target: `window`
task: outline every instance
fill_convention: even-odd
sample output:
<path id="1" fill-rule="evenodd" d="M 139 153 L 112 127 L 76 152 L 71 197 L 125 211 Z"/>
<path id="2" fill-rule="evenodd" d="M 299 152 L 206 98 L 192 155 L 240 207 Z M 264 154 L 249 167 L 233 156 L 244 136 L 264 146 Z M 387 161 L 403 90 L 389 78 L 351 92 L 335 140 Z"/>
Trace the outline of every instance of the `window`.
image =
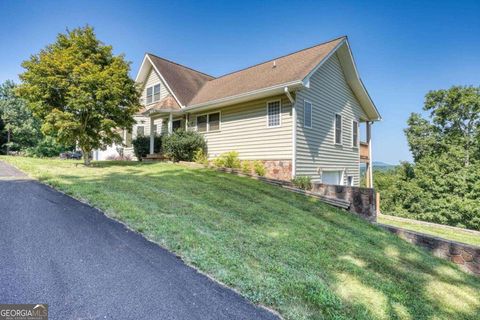
<path id="1" fill-rule="evenodd" d="M 136 132 L 137 137 L 142 136 L 144 136 L 144 126 L 137 126 L 137 134 Z"/>
<path id="2" fill-rule="evenodd" d="M 200 115 L 202 116 L 197 116 L 197 131 L 200 132 L 206 132 L 207 130 L 207 115 Z"/>
<path id="3" fill-rule="evenodd" d="M 341 144 L 342 142 L 342 116 L 338 114 L 336 114 L 335 117 L 335 144 Z"/>
<path id="4" fill-rule="evenodd" d="M 157 133 L 157 126 L 155 123 L 153 126 L 153 132 L 152 132 L 155 136 Z"/>
<path id="5" fill-rule="evenodd" d="M 172 122 L 172 131 L 175 131 L 181 128 L 181 120 L 176 120 Z"/>
<path id="6" fill-rule="evenodd" d="M 310 102 L 306 101 L 304 101 L 304 127 L 311 128 L 312 128 L 312 105 Z"/>
<path id="7" fill-rule="evenodd" d="M 160 84 L 158 84 L 153 87 L 153 102 L 159 101 L 160 99 Z"/>
<path id="8" fill-rule="evenodd" d="M 357 121 L 353 121 L 352 132 L 352 143 L 353 147 L 358 147 L 358 123 Z"/>
<path id="9" fill-rule="evenodd" d="M 267 103 L 267 126 L 270 127 L 276 127 L 281 125 L 281 116 L 280 118 L 281 112 L 281 107 L 279 99 L 278 101 L 274 101 L 270 102 Z"/>
<path id="10" fill-rule="evenodd" d="M 146 92 L 146 104 L 149 104 L 160 100 L 160 84 L 158 84 L 153 86 L 147 87 Z"/>
<path id="11" fill-rule="evenodd" d="M 152 103 L 153 99 L 153 87 L 149 87 L 147 88 L 146 103 L 148 104 Z"/>
<path id="12" fill-rule="evenodd" d="M 349 186 L 353 186 L 354 184 L 354 177 L 352 176 L 348 176 L 347 179 L 347 185 Z"/>
<path id="13" fill-rule="evenodd" d="M 208 131 L 220 130 L 220 113 L 216 112 L 218 113 L 213 113 L 208 115 Z"/>
<path id="14" fill-rule="evenodd" d="M 216 112 L 214 113 L 213 113 L 197 116 L 197 131 L 200 132 L 207 132 L 213 131 L 220 130 L 220 112 Z"/>

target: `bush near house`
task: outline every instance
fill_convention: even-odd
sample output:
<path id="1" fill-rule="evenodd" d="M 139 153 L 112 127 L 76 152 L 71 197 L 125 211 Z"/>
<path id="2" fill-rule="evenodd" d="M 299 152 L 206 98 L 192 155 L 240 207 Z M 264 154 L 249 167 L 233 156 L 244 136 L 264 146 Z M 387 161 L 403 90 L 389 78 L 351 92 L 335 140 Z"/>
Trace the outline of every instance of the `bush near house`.
<path id="1" fill-rule="evenodd" d="M 218 157 L 214 160 L 214 162 L 215 166 L 219 167 L 230 168 L 240 168 L 241 165 L 238 152 L 234 151 L 230 151 L 230 152 L 223 153 Z"/>
<path id="2" fill-rule="evenodd" d="M 241 169 L 242 173 L 247 174 L 251 174 L 252 172 L 252 162 L 247 160 L 241 162 Z"/>
<path id="3" fill-rule="evenodd" d="M 310 190 L 312 187 L 311 181 L 311 177 L 307 176 L 301 176 L 297 177 L 296 176 L 293 180 L 292 178 L 292 183 L 297 187 L 304 190 Z"/>
<path id="4" fill-rule="evenodd" d="M 134 153 L 138 160 L 141 161 L 142 157 L 144 157 L 150 153 L 150 137 L 148 136 L 138 136 L 137 138 L 132 141 L 132 144 L 134 149 Z M 162 138 L 159 136 L 155 136 L 154 141 L 154 152 L 157 153 L 161 152 L 162 144 Z"/>
<path id="5" fill-rule="evenodd" d="M 204 150 L 202 149 L 197 149 L 199 150 L 195 151 L 193 161 L 200 164 L 207 165 L 208 165 L 208 156 Z"/>
<path id="6" fill-rule="evenodd" d="M 171 134 L 163 136 L 162 141 L 163 150 L 164 154 L 176 162 L 181 161 L 193 161 L 195 153 L 199 150 L 206 152 L 207 147 L 205 139 L 203 135 L 194 131 L 188 131 L 178 130 Z"/>
<path id="7" fill-rule="evenodd" d="M 253 164 L 255 174 L 257 174 L 259 176 L 265 176 L 266 172 L 266 170 L 265 166 L 262 161 L 256 160 Z"/>

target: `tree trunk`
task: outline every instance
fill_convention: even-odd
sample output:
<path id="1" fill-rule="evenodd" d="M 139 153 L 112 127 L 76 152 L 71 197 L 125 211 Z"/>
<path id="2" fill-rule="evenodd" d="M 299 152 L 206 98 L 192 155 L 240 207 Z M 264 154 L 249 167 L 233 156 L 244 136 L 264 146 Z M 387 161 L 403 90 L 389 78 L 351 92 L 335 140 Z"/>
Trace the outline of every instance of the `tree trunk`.
<path id="1" fill-rule="evenodd" d="M 7 145 L 6 152 L 7 150 L 7 155 L 9 155 L 10 148 L 10 144 L 11 136 L 10 130 L 11 129 L 7 130 Z"/>
<path id="2" fill-rule="evenodd" d="M 89 151 L 82 149 L 83 158 L 84 164 L 85 166 L 89 166 L 90 164 L 91 159 L 90 158 L 90 151 Z"/>

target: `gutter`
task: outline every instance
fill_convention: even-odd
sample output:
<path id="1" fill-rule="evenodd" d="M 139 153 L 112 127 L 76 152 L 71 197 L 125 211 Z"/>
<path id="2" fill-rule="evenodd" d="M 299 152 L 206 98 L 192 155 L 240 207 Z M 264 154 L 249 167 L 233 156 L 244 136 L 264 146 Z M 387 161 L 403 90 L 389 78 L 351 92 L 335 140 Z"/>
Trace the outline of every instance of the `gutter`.
<path id="1" fill-rule="evenodd" d="M 266 97 L 270 96 L 274 94 L 280 94 L 284 93 L 284 88 L 287 87 L 294 88 L 303 86 L 303 82 L 300 80 L 290 82 L 260 89 L 236 95 L 218 99 L 182 108 L 182 112 L 183 111 L 187 112 L 193 110 L 202 110 L 210 108 L 221 107 L 227 105 L 238 103 L 254 99 Z"/>

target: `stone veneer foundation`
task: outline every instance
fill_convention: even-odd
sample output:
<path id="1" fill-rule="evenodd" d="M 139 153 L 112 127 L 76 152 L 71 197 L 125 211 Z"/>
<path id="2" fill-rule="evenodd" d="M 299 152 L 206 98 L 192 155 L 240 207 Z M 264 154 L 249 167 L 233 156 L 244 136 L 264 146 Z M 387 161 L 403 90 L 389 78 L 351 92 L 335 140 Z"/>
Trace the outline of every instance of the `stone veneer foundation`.
<path id="1" fill-rule="evenodd" d="M 290 181 L 292 178 L 292 164 L 291 160 L 259 160 L 264 164 L 266 171 L 266 178 L 277 179 L 286 181 Z"/>

